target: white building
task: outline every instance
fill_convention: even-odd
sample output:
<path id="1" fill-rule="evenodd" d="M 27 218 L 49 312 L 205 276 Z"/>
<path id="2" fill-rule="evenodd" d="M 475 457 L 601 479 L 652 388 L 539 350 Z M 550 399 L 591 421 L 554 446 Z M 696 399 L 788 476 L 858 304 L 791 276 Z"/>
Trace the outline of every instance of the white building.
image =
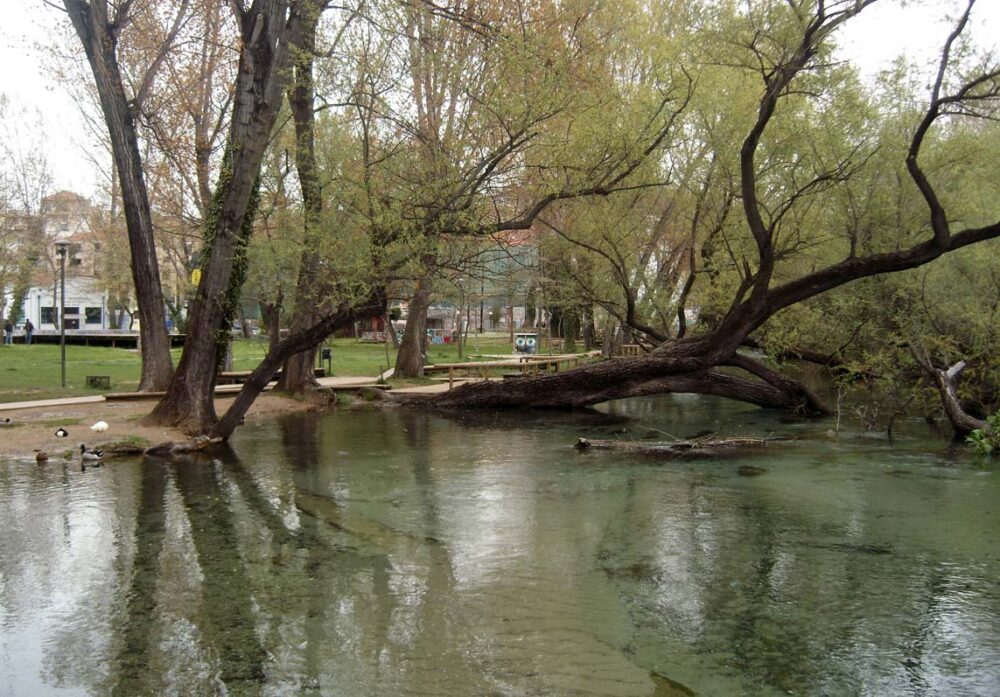
<path id="1" fill-rule="evenodd" d="M 43 199 L 41 212 L 44 235 L 44 248 L 32 279 L 33 284 L 26 294 L 19 323 L 30 320 L 38 333 L 59 332 L 58 311 L 60 304 L 60 260 L 55 248 L 56 241 L 66 241 L 68 245 L 65 262 L 65 328 L 68 334 L 115 330 L 111 325 L 112 319 L 108 310 L 108 294 L 103 288 L 97 273 L 97 257 L 101 248 L 91 229 L 92 206 L 86 198 L 67 191 L 62 191 Z M 14 300 L 8 297 L 4 303 Z"/>
<path id="2" fill-rule="evenodd" d="M 110 326 L 111 318 L 108 311 L 108 295 L 95 287 L 95 279 L 86 277 L 71 277 L 67 275 L 66 282 L 65 315 L 67 333 L 94 331 L 108 331 L 116 328 Z M 23 308 L 23 318 L 31 320 L 38 332 L 52 332 L 60 330 L 57 323 L 59 303 L 58 277 L 53 285 L 45 286 L 33 286 L 28 292 Z"/>

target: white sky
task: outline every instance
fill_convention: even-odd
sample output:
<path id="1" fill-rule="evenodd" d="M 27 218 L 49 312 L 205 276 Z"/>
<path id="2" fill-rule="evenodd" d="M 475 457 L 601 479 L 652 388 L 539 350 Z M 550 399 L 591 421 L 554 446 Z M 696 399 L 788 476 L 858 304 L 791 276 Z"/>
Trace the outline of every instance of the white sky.
<path id="1" fill-rule="evenodd" d="M 68 27 L 68 17 L 39 0 L 0 0 L 3 20 L 0 33 L 0 93 L 7 94 L 14 106 L 41 110 L 45 121 L 35 127 L 44 130 L 55 189 L 70 189 L 87 196 L 95 195 L 97 176 L 85 154 L 91 147 L 75 104 L 59 87 L 43 66 L 47 61 L 38 45 L 51 43 L 57 27 Z M 904 4 L 899 0 L 885 0 L 882 4 L 869 8 L 845 27 L 840 36 L 844 57 L 861 61 L 866 74 L 872 75 L 898 55 L 905 54 L 909 59 L 923 63 L 933 61 L 936 51 L 950 30 L 945 16 L 956 17 L 964 3 L 959 0 L 915 0 Z M 1000 36 L 1000 0 L 979 0 L 973 14 L 972 34 L 978 45 L 995 47 Z"/>
<path id="2" fill-rule="evenodd" d="M 25 108 L 33 113 L 36 108 L 43 114 L 44 122 L 34 126 L 46 132 L 47 156 L 53 171 L 55 189 L 70 189 L 88 196 L 94 195 L 96 176 L 90 161 L 83 155 L 89 146 L 76 105 L 59 87 L 43 66 L 48 60 L 37 45 L 52 42 L 53 30 L 60 24 L 68 26 L 67 16 L 38 0 L 0 0 L 3 20 L 0 32 L 0 91 L 10 99 L 12 108 Z"/>

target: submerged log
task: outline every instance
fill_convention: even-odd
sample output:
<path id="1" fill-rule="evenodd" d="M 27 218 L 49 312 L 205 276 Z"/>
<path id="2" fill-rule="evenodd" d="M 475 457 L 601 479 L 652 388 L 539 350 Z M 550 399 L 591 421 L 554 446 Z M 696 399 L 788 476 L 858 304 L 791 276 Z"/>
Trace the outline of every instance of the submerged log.
<path id="1" fill-rule="evenodd" d="M 152 446 L 144 451 L 145 455 L 156 457 L 168 457 L 193 453 L 202 451 L 212 446 L 222 444 L 225 440 L 219 437 L 214 438 L 206 436 L 198 436 L 186 441 L 169 441 Z"/>
<path id="2" fill-rule="evenodd" d="M 691 440 L 680 440 L 667 443 L 642 443 L 635 441 L 589 439 L 580 438 L 574 447 L 582 451 L 593 450 L 613 450 L 669 458 L 707 458 L 730 454 L 735 450 L 765 447 L 768 443 L 782 438 L 735 437 L 731 438 L 710 438 Z"/>

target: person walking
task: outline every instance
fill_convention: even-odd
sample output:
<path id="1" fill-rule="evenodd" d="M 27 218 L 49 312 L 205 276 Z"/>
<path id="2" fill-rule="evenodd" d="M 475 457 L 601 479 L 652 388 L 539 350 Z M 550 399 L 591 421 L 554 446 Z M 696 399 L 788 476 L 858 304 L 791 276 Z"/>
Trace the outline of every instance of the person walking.
<path id="1" fill-rule="evenodd" d="M 13 341 L 13 323 L 8 319 L 4 326 L 4 345 L 12 345 Z"/>
<path id="2" fill-rule="evenodd" d="M 30 319 L 25 321 L 24 327 L 25 337 L 25 345 L 31 345 L 32 341 L 34 327 Z"/>

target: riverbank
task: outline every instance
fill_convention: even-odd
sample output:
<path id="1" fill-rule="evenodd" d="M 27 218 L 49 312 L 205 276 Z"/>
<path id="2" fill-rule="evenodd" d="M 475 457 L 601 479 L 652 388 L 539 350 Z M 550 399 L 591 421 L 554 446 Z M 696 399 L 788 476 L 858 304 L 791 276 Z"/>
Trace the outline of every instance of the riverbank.
<path id="1" fill-rule="evenodd" d="M 0 429 L 0 458 L 34 459 L 38 451 L 43 451 L 53 458 L 60 457 L 67 451 L 77 449 L 81 443 L 98 448 L 114 442 L 128 441 L 140 446 L 147 446 L 170 440 L 183 440 L 187 437 L 178 429 L 144 426 L 138 422 L 153 408 L 153 401 L 97 401 L 80 403 L 69 400 L 53 400 L 41 405 L 3 412 L 3 417 L 10 418 L 12 423 Z M 273 418 L 284 414 L 305 411 L 316 408 L 315 404 L 272 393 L 261 394 L 250 409 L 243 428 L 252 428 L 255 421 Z M 216 399 L 216 411 L 222 415 L 232 399 L 223 397 Z M 99 421 L 104 421 L 110 426 L 104 433 L 94 433 L 89 427 Z M 70 433 L 66 438 L 57 438 L 54 434 L 61 427 Z"/>

